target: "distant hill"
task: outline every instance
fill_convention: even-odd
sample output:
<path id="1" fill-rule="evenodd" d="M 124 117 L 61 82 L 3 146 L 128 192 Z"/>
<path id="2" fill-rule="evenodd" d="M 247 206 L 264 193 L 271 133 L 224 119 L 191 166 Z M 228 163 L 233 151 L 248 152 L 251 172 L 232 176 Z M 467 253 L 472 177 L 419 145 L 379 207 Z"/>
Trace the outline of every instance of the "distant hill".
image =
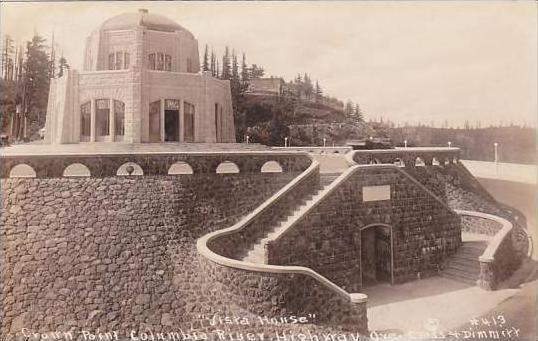
<path id="1" fill-rule="evenodd" d="M 403 145 L 404 140 L 408 140 L 408 146 L 446 146 L 449 140 L 452 146 L 461 148 L 461 157 L 465 159 L 488 161 L 494 161 L 494 143 L 498 142 L 498 152 L 499 162 L 531 164 L 536 163 L 536 128 L 513 126 L 506 127 L 495 127 L 471 129 L 440 128 L 424 127 L 410 127 L 390 128 L 385 130 L 388 135 L 396 145 Z"/>

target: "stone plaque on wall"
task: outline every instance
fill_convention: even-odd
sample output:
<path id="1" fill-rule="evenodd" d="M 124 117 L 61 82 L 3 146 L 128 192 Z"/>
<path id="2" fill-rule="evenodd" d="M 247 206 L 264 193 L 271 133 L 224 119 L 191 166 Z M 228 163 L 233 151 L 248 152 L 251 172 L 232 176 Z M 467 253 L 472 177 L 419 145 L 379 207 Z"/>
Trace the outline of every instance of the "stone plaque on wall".
<path id="1" fill-rule="evenodd" d="M 363 202 L 370 201 L 390 200 L 391 197 L 390 192 L 390 185 L 384 185 L 380 186 L 365 186 L 362 188 L 363 198 Z"/>

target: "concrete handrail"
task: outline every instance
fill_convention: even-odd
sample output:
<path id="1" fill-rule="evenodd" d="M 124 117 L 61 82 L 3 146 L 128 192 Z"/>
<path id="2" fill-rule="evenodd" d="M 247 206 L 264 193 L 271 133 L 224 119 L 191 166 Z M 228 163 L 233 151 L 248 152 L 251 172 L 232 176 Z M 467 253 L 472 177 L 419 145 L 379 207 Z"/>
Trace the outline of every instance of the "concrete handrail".
<path id="1" fill-rule="evenodd" d="M 367 296 L 359 293 L 349 293 L 323 276 L 309 268 L 300 266 L 284 266 L 253 263 L 227 258 L 212 251 L 208 246 L 210 242 L 226 235 L 234 234 L 243 229 L 263 212 L 275 204 L 278 200 L 291 191 L 300 183 L 313 173 L 319 171 L 319 163 L 312 159 L 312 164 L 298 176 L 245 217 L 237 223 L 230 227 L 212 232 L 203 236 L 197 240 L 197 250 L 200 255 L 213 262 L 223 266 L 250 271 L 273 273 L 281 273 L 300 274 L 309 276 L 313 278 L 336 294 L 352 303 L 359 303 L 367 301 Z"/>
<path id="2" fill-rule="evenodd" d="M 498 216 L 481 212 L 461 210 L 455 210 L 457 214 L 464 216 L 468 216 L 491 220 L 501 225 L 501 229 L 497 232 L 489 242 L 488 245 L 481 256 L 479 258 L 480 262 L 490 263 L 494 261 L 496 253 L 499 248 L 501 244 L 509 234 L 513 228 L 513 224 L 507 220 Z"/>
<path id="3" fill-rule="evenodd" d="M 286 226 L 280 230 L 274 239 L 276 241 L 280 239 L 285 233 L 299 221 L 309 212 L 317 206 L 339 186 L 343 182 L 347 180 L 353 174 L 363 169 L 371 168 L 382 169 L 382 168 L 395 169 L 406 177 L 441 204 L 444 208 L 455 214 L 457 213 L 452 209 L 441 199 L 426 187 L 418 181 L 397 166 L 390 164 L 381 164 L 359 165 L 355 164 L 349 168 L 337 178 L 328 186 L 325 189 L 316 199 L 312 204 L 305 208 L 303 212 L 294 219 Z"/>

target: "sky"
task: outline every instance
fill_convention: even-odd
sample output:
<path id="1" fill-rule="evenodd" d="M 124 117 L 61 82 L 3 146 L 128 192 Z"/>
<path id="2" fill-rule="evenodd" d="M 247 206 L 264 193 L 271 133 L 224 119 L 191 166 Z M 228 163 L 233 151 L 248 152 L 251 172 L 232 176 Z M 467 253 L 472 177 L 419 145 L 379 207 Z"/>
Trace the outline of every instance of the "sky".
<path id="1" fill-rule="evenodd" d="M 21 43 L 31 38 L 34 31 L 49 38 L 54 31 L 55 44 L 74 68 L 81 69 L 85 38 L 106 19 L 123 12 L 134 12 L 141 8 L 169 17 L 193 33 L 198 40 L 200 52 L 208 45 L 221 55 L 226 45 L 247 56 L 247 62 L 263 66 L 267 74 L 292 79 L 299 73 L 307 73 L 319 83 L 326 94 L 359 103 L 367 118 L 376 119 L 380 117 L 402 123 L 415 124 L 419 122 L 441 124 L 446 120 L 453 126 L 463 125 L 466 120 L 473 124 L 480 120 L 482 127 L 491 124 L 525 123 L 536 125 L 538 109 L 537 65 L 538 17 L 537 4 L 530 1 L 391 1 L 207 2 L 119 2 L 2 2 L 1 9 L 1 35 L 8 34 Z"/>

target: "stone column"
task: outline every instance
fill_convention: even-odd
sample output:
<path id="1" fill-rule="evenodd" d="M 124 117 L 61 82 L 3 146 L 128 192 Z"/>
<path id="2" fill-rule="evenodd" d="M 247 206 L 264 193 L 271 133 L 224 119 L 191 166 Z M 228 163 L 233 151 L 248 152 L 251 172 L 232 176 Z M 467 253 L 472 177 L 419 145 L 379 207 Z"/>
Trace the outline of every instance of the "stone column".
<path id="1" fill-rule="evenodd" d="M 179 99 L 179 123 L 180 127 L 179 132 L 179 141 L 182 142 L 184 141 L 184 133 L 185 129 L 184 120 L 184 101 L 181 99 Z"/>
<path id="2" fill-rule="evenodd" d="M 492 261 L 488 260 L 480 260 L 480 272 L 479 279 L 476 284 L 482 289 L 487 290 L 495 290 L 495 280 Z"/>
<path id="3" fill-rule="evenodd" d="M 91 116 L 90 123 L 91 121 L 90 134 L 90 142 L 95 142 L 96 138 L 96 101 L 97 100 L 93 99 L 91 101 Z"/>
<path id="4" fill-rule="evenodd" d="M 358 332 L 364 335 L 368 333 L 367 303 L 368 298 L 367 295 L 359 293 L 350 293 L 350 309 L 348 318 L 343 328 L 349 330 Z"/>
<path id="5" fill-rule="evenodd" d="M 111 99 L 109 99 L 108 106 L 110 107 L 110 111 L 108 113 L 108 122 L 109 120 L 108 127 L 108 135 L 110 139 L 110 142 L 114 142 L 114 136 L 116 125 L 116 120 L 115 122 L 116 117 L 116 113 L 114 111 L 114 101 L 111 97 Z"/>
<path id="6" fill-rule="evenodd" d="M 160 112 L 160 138 L 161 142 L 164 142 L 165 140 L 165 100 L 166 99 L 162 98 L 160 104 L 161 105 Z"/>

